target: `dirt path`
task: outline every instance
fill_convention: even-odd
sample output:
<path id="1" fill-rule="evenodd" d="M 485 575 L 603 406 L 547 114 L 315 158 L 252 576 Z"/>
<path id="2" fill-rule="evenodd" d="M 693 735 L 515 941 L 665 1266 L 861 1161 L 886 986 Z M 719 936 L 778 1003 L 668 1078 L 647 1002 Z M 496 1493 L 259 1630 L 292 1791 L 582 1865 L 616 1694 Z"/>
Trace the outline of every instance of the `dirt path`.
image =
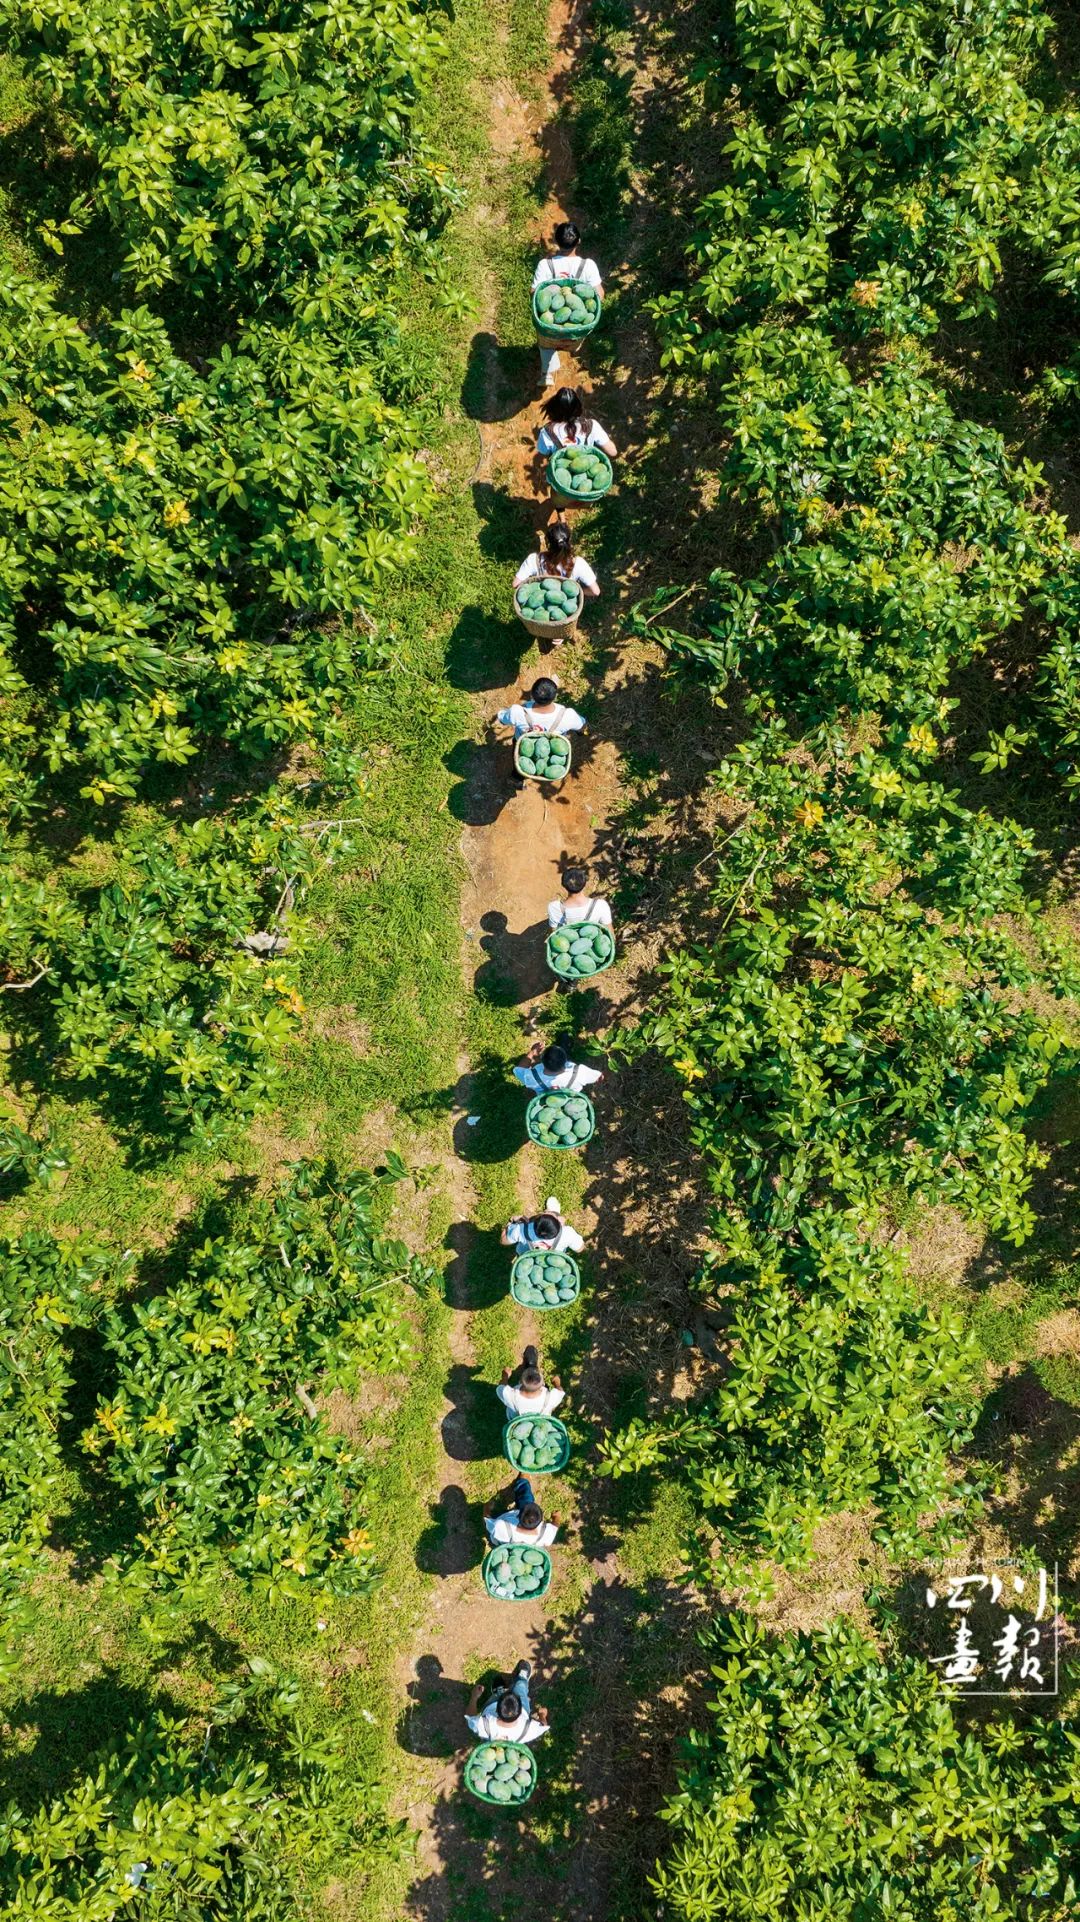
<path id="1" fill-rule="evenodd" d="M 426 1922 L 447 1922 L 458 1915 L 502 1917 L 537 1900 L 551 1914 L 551 1856 L 542 1860 L 536 1832 L 545 1822 L 544 1794 L 538 1793 L 526 1822 L 499 1815 L 499 1842 L 483 1841 L 476 1825 L 485 1818 L 460 1788 L 465 1685 L 489 1667 L 494 1650 L 507 1670 L 520 1655 L 531 1658 L 553 1729 L 539 1751 L 542 1779 L 551 1772 L 558 1749 L 569 1784 L 562 1810 L 546 1809 L 547 1825 L 562 1823 L 567 1840 L 582 1832 L 583 1846 L 569 1846 L 557 1898 L 560 1922 L 597 1922 L 606 1912 L 605 1890 L 631 1811 L 618 1805 L 627 1730 L 609 1680 L 640 1620 L 640 1599 L 623 1578 L 603 1527 L 587 1527 L 556 1550 L 555 1609 L 568 1562 L 578 1604 L 569 1620 L 541 1604 L 498 1604 L 485 1595 L 477 1575 L 477 1514 L 461 1486 L 456 1466 L 487 1454 L 472 1439 L 490 1425 L 484 1405 L 495 1384 L 479 1379 L 470 1313 L 478 1301 L 471 1274 L 478 1239 L 469 1225 L 472 1188 L 468 1164 L 458 1157 L 451 1171 L 459 1238 L 448 1278 L 448 1298 L 455 1311 L 450 1339 L 451 1382 L 439 1419 L 447 1473 L 437 1499 L 443 1527 L 429 1617 L 401 1665 L 401 1694 L 408 1700 L 404 1744 L 421 1762 L 405 1814 L 419 1834 L 417 1869 L 407 1913 Z M 480 970 L 495 971 L 530 1026 L 541 1032 L 555 1012 L 542 950 L 546 911 L 567 857 L 587 860 L 599 850 L 606 873 L 613 871 L 610 832 L 619 792 L 616 744 L 597 731 L 562 794 L 512 790 L 508 748 L 494 749 L 489 719 L 535 677 L 542 659 L 534 644 L 513 683 L 486 691 L 476 702 L 473 751 L 465 778 L 463 953 L 470 990 Z M 572 157 L 557 112 L 579 36 L 574 7 L 556 0 L 548 17 L 552 66 L 534 104 L 496 90 L 489 101 L 491 147 L 498 161 L 543 166 L 548 203 L 533 238 L 542 252 L 556 217 L 572 210 Z M 481 314 L 486 395 L 478 476 L 521 503 L 522 557 L 545 516 L 532 501 L 531 465 L 541 398 L 537 361 L 531 360 L 527 384 L 505 364 L 496 345 L 497 313 Z M 584 690 L 587 640 L 543 656 L 543 667 L 566 679 L 572 696 Z M 622 445 L 630 429 L 618 387 L 604 385 L 602 415 Z M 519 1157 L 520 1204 L 542 1202 L 534 1158 L 528 1150 Z M 586 1206 L 574 1216 L 587 1236 L 596 1226 L 605 1183 L 590 1178 Z M 463 1063 L 454 1119 L 457 1133 L 465 1126 L 474 1090 L 467 1062 Z M 588 363 L 562 351 L 562 381 L 590 390 Z M 599 1359 L 586 1347 L 571 1393 L 600 1383 Z M 620 684 L 621 668 L 590 681 L 593 704 Z M 546 1333 L 517 1311 L 515 1346 Z M 639 1744 L 647 1755 L 655 1719 L 644 1705 Z M 605 1232 L 617 1243 L 606 1206 Z"/>

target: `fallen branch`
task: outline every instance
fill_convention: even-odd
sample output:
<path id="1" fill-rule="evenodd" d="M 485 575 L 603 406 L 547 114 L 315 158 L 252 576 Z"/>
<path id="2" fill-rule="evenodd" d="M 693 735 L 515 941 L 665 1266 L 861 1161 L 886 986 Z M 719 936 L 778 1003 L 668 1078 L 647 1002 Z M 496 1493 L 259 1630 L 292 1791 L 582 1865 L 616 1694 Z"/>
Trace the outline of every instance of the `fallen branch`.
<path id="1" fill-rule="evenodd" d="M 25 991 L 33 987 L 45 976 L 50 972 L 49 966 L 44 964 L 31 979 L 21 982 L 0 984 L 0 991 L 10 991 L 14 992 Z"/>

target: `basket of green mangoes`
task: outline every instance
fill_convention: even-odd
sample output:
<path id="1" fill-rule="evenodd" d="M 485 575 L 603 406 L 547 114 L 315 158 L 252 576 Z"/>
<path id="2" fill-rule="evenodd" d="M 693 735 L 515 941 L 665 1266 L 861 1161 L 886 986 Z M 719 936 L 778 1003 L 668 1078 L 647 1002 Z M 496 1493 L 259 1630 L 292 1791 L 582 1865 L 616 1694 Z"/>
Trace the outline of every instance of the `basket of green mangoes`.
<path id="1" fill-rule="evenodd" d="M 569 502 L 587 504 L 601 499 L 613 485 L 613 468 L 609 457 L 599 448 L 572 446 L 558 449 L 548 458 L 547 477 L 554 491 Z"/>
<path id="2" fill-rule="evenodd" d="M 560 782 L 568 772 L 571 762 L 571 745 L 568 737 L 537 732 L 520 735 L 515 744 L 514 762 L 517 772 L 526 778 L 541 781 Z"/>
<path id="3" fill-rule="evenodd" d="M 591 1101 L 585 1095 L 555 1091 L 538 1094 L 529 1102 L 526 1113 L 526 1127 L 529 1138 L 538 1145 L 558 1149 L 575 1149 L 583 1146 L 591 1139 L 595 1129 L 595 1114 Z"/>
<path id="4" fill-rule="evenodd" d="M 580 1270 L 576 1261 L 570 1255 L 549 1251 L 520 1254 L 512 1264 L 510 1279 L 510 1293 L 519 1304 L 540 1312 L 567 1306 L 579 1297 L 581 1283 Z"/>
<path id="5" fill-rule="evenodd" d="M 584 338 L 597 326 L 601 315 L 602 302 L 598 291 L 587 284 L 571 278 L 544 281 L 533 293 L 532 306 L 534 321 L 541 336 L 568 341 Z"/>
<path id="6" fill-rule="evenodd" d="M 568 981 L 580 981 L 591 977 L 610 967 L 615 957 L 615 940 L 611 929 L 603 925 L 578 922 L 556 929 L 546 939 L 546 954 L 548 965 L 559 978 Z"/>
<path id="7" fill-rule="evenodd" d="M 513 1742 L 485 1742 L 472 1749 L 465 1761 L 464 1778 L 466 1788 L 480 1800 L 493 1805 L 516 1806 L 528 1801 L 536 1785 L 537 1773 L 535 1758 L 527 1745 Z"/>
<path id="8" fill-rule="evenodd" d="M 482 1569 L 483 1580 L 488 1594 L 495 1599 L 518 1601 L 542 1598 L 549 1588 L 552 1576 L 552 1562 L 546 1551 L 534 1547 L 496 1545 L 485 1557 Z"/>
<path id="9" fill-rule="evenodd" d="M 576 629 L 583 603 L 583 593 L 579 582 L 552 574 L 528 581 L 516 590 L 515 599 L 516 612 L 529 632 L 536 637 L 569 638 Z"/>
<path id="10" fill-rule="evenodd" d="M 553 1416 L 526 1417 L 520 1416 L 513 1419 L 505 1426 L 503 1440 L 504 1454 L 513 1467 L 536 1474 L 557 1472 L 565 1466 L 570 1454 L 570 1438 L 564 1424 Z"/>

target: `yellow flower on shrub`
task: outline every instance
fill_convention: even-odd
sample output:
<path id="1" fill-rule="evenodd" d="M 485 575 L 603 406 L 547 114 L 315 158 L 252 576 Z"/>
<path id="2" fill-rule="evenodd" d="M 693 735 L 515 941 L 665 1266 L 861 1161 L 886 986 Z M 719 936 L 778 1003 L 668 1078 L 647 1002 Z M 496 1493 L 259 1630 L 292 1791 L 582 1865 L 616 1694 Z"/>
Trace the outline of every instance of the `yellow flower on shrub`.
<path id="1" fill-rule="evenodd" d="M 166 507 L 163 516 L 165 527 L 171 530 L 190 523 L 191 515 L 186 501 L 179 499 L 171 501 Z"/>
<path id="2" fill-rule="evenodd" d="M 794 819 L 799 826 L 808 829 L 818 826 L 825 820 L 825 810 L 821 803 L 814 801 L 808 801 L 795 808 Z"/>
<path id="3" fill-rule="evenodd" d="M 345 1536 L 342 1546 L 349 1554 L 358 1555 L 373 1546 L 369 1532 L 363 1528 L 354 1528 Z"/>
<path id="4" fill-rule="evenodd" d="M 691 1081 L 704 1078 L 704 1071 L 698 1064 L 692 1055 L 687 1054 L 675 1060 L 674 1065 L 684 1078 Z"/>

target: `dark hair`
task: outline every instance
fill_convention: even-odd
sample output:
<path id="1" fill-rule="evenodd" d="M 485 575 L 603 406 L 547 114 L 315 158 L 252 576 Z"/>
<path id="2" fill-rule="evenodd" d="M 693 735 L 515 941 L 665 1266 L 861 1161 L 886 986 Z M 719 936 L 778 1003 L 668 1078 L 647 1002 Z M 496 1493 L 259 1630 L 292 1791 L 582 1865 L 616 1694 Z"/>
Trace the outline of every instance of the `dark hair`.
<path id="1" fill-rule="evenodd" d="M 573 221 L 562 221 L 555 226 L 554 237 L 559 250 L 565 252 L 573 252 L 581 238 L 580 230 Z"/>
<path id="2" fill-rule="evenodd" d="M 588 872 L 585 867 L 576 865 L 565 868 L 562 877 L 562 882 L 565 892 L 575 894 L 584 890 L 588 881 Z"/>
<path id="3" fill-rule="evenodd" d="M 551 1044 L 544 1052 L 542 1058 L 542 1065 L 549 1073 L 559 1073 L 566 1069 L 569 1058 L 566 1050 L 558 1044 Z"/>
<path id="4" fill-rule="evenodd" d="M 523 1506 L 519 1512 L 518 1522 L 521 1527 L 534 1530 L 542 1524 L 543 1516 L 540 1506 L 534 1501 Z"/>
<path id="5" fill-rule="evenodd" d="M 559 388 L 542 406 L 542 411 L 547 421 L 565 424 L 578 420 L 583 415 L 584 409 L 582 397 L 576 389 L 569 387 Z"/>
<path id="6" fill-rule="evenodd" d="M 546 551 L 540 562 L 543 573 L 549 570 L 565 577 L 572 568 L 574 558 L 571 531 L 565 520 L 557 520 L 549 525 L 545 531 L 545 543 Z"/>
<path id="7" fill-rule="evenodd" d="M 543 1379 L 540 1369 L 536 1366 L 529 1366 L 522 1371 L 521 1384 L 522 1388 L 531 1391 L 541 1387 L 543 1383 Z"/>
<path id="8" fill-rule="evenodd" d="M 558 1218 L 549 1214 L 542 1214 L 533 1218 L 531 1226 L 536 1237 L 543 1240 L 552 1240 L 558 1235 L 560 1224 Z"/>
<path id="9" fill-rule="evenodd" d="M 530 1344 L 526 1346 L 523 1352 L 523 1364 L 525 1368 L 537 1369 L 539 1362 L 538 1351 L 535 1346 Z"/>
<path id="10" fill-rule="evenodd" d="M 500 1695 L 497 1705 L 497 1716 L 500 1721 L 511 1722 L 515 1721 L 522 1711 L 522 1705 L 517 1695 L 511 1691 L 507 1691 Z"/>
<path id="11" fill-rule="evenodd" d="M 573 388 L 560 388 L 541 408 L 549 426 L 560 426 L 569 429 L 567 439 L 574 444 L 580 441 L 587 442 L 594 424 L 591 416 L 587 414 L 581 394 Z"/>
<path id="12" fill-rule="evenodd" d="M 546 676 L 542 676 L 534 682 L 530 691 L 531 697 L 541 704 L 546 704 L 555 700 L 558 692 L 558 682 L 551 678 Z"/>

